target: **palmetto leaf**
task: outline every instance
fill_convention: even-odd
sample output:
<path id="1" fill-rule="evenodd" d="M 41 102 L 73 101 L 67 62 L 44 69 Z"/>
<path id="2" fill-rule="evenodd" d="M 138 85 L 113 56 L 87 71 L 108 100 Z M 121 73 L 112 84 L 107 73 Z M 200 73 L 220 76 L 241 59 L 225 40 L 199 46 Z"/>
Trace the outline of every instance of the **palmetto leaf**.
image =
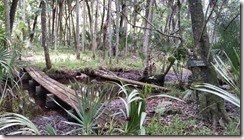
<path id="1" fill-rule="evenodd" d="M 228 84 L 234 88 L 236 93 L 239 95 L 240 95 L 240 83 L 239 85 L 240 79 L 240 71 L 237 70 L 239 69 L 235 69 L 234 64 L 233 66 L 232 62 L 226 54 L 224 51 L 223 54 L 228 61 L 225 64 L 222 59 L 223 58 L 221 58 L 217 55 L 214 56 L 214 63 L 211 63 L 214 67 L 217 72 Z M 232 74 L 226 67 L 227 67 L 227 66 L 225 65 L 230 65 L 234 71 Z"/>
<path id="2" fill-rule="evenodd" d="M 56 130 L 49 124 L 45 126 L 46 132 L 47 130 L 48 135 L 57 135 Z"/>
<path id="3" fill-rule="evenodd" d="M 18 131 L 11 132 L 11 134 L 16 134 L 23 133 L 27 131 L 29 131 L 33 134 L 38 135 L 40 135 L 40 133 L 38 129 L 29 119 L 22 115 L 15 113 L 7 113 L 2 115 L 1 114 L 0 121 L 0 130 L 3 130 L 9 127 L 14 126 L 22 126 L 22 128 L 18 129 Z M 23 128 L 24 127 L 26 128 Z"/>
<path id="4" fill-rule="evenodd" d="M 240 107 L 240 100 L 237 96 L 236 98 L 233 94 L 231 94 L 228 92 L 216 86 L 206 83 L 203 83 L 199 84 L 193 85 L 192 89 L 193 89 L 205 92 L 211 93 L 216 95 L 226 100 L 239 107 Z"/>

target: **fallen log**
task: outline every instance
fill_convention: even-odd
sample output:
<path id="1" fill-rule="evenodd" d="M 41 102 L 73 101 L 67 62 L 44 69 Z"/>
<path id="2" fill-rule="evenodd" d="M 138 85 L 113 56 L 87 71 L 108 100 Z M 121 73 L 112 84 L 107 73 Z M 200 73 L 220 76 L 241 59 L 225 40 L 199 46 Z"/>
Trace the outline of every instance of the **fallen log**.
<path id="1" fill-rule="evenodd" d="M 90 72 L 94 75 L 92 76 L 96 76 L 106 79 L 119 82 L 120 81 L 131 84 L 137 85 L 142 87 L 146 86 L 151 87 L 157 89 L 159 89 L 165 92 L 171 91 L 170 90 L 170 89 L 160 86 L 154 84 L 150 84 L 137 81 L 124 78 L 116 76 L 115 73 L 113 76 L 112 72 L 105 71 L 99 70 L 95 70 L 92 72 Z"/>

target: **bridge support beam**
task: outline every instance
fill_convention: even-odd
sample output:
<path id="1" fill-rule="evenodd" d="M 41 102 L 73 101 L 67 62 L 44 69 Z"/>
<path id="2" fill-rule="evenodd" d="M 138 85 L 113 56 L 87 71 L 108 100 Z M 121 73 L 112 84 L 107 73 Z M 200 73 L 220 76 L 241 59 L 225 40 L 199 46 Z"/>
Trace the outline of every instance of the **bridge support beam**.
<path id="1" fill-rule="evenodd" d="M 53 101 L 57 99 L 54 98 L 56 98 L 54 94 L 49 93 L 49 94 L 46 95 L 46 104 L 44 105 L 48 108 L 53 109 L 60 107 Z"/>
<path id="2" fill-rule="evenodd" d="M 36 96 L 40 98 L 45 100 L 46 98 L 46 96 L 47 92 L 45 88 L 44 88 L 40 85 L 39 85 L 35 87 L 35 90 Z"/>
<path id="3" fill-rule="evenodd" d="M 32 79 L 28 81 L 28 86 L 29 84 L 30 89 L 34 90 L 36 85 L 39 84 L 34 80 Z"/>

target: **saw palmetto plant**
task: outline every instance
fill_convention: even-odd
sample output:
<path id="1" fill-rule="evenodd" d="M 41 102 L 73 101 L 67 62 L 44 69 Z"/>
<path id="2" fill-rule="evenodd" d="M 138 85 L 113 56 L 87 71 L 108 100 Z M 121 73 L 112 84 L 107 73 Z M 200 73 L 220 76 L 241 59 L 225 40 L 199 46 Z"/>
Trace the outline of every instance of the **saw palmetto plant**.
<path id="1" fill-rule="evenodd" d="M 241 68 L 237 65 L 234 65 L 232 61 L 224 51 L 220 51 L 222 52 L 215 55 L 214 56 L 214 61 L 212 64 L 214 67 L 220 78 L 226 82 L 234 91 L 234 94 L 227 91 L 217 86 L 206 83 L 194 84 L 192 87 L 192 89 L 210 93 L 217 95 L 222 98 L 226 100 L 239 107 L 240 107 L 240 97 L 239 99 L 240 93 L 240 72 L 239 68 Z M 239 55 L 235 52 L 235 55 L 239 61 L 240 64 L 240 59 Z M 226 67 L 231 67 L 231 69 L 230 69 Z M 235 49 L 232 50 L 235 51 Z"/>

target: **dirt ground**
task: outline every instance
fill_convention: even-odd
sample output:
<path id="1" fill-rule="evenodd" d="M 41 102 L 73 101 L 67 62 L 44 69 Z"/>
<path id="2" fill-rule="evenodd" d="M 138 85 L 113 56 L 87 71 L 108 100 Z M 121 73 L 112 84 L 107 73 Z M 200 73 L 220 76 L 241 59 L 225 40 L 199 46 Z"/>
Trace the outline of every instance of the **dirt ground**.
<path id="1" fill-rule="evenodd" d="M 182 120 L 197 119 L 198 123 L 194 127 L 188 127 L 192 130 L 196 129 L 200 129 L 204 126 L 211 127 L 211 124 L 205 122 L 198 118 L 198 111 L 196 102 L 190 101 L 186 103 L 175 100 L 168 98 L 161 98 L 155 97 L 157 98 L 150 98 L 146 100 L 146 109 L 147 115 L 145 120 L 144 125 L 147 126 L 153 116 L 158 113 L 157 111 L 162 105 L 166 109 L 163 116 L 161 115 L 160 121 L 165 124 L 170 124 L 172 121 L 172 119 L 176 114 L 179 115 Z M 54 110 L 50 110 L 43 115 L 32 119 L 32 120 L 42 132 L 42 134 L 46 134 L 44 131 L 44 126 L 48 123 L 52 125 L 56 129 L 58 134 L 62 134 L 65 133 L 71 129 L 78 127 L 71 126 L 61 121 L 67 121 L 68 119 L 67 117 Z M 68 78 L 70 79 L 76 76 L 77 71 L 71 71 L 66 70 L 53 73 L 48 73 L 49 76 L 61 82 L 66 83 Z M 125 70 L 122 72 L 114 71 L 114 73 L 120 77 L 136 80 L 142 75 L 142 71 L 132 70 Z M 109 113 L 114 113 L 119 111 L 119 109 L 123 109 L 124 105 L 120 99 L 114 99 L 110 104 L 107 111 Z M 226 101 L 226 109 L 229 114 L 231 118 L 235 119 L 240 117 L 238 110 L 239 109 Z M 173 72 L 169 72 L 166 77 L 166 81 L 171 81 L 177 79 Z M 99 121 L 99 126 L 103 126 L 109 122 L 107 118 L 108 114 L 104 114 L 103 119 Z M 192 73 L 185 68 L 183 75 L 184 82 L 187 82 L 187 77 Z M 119 122 L 124 122 L 124 119 L 122 115 L 117 115 L 115 120 Z M 213 135 L 222 135 L 223 130 L 220 127 Z M 171 102 L 167 104 L 168 105 L 163 104 L 166 102 Z"/>

